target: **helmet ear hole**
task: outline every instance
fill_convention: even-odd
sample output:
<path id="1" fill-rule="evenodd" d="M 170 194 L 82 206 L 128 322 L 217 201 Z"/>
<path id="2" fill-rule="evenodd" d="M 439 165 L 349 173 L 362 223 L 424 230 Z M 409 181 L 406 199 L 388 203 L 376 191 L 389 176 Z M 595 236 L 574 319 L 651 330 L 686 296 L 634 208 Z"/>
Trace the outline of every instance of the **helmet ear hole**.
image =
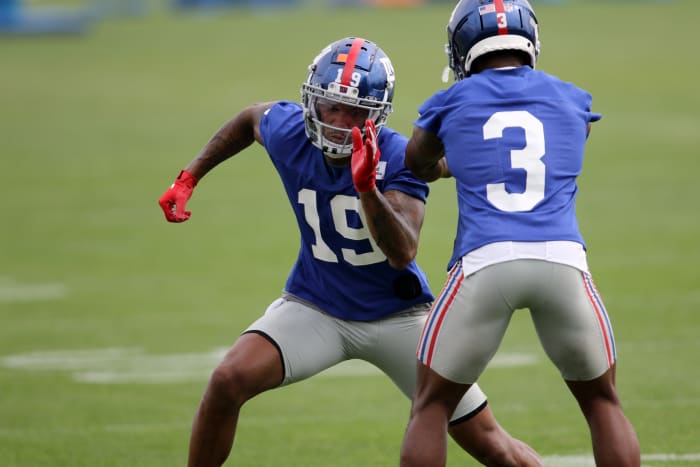
<path id="1" fill-rule="evenodd" d="M 374 120 L 378 132 L 387 119 L 392 110 L 391 103 L 393 97 L 395 78 L 393 67 L 387 55 L 375 44 L 365 39 L 349 37 L 330 44 L 319 53 L 309 67 L 309 73 L 301 88 L 302 102 L 305 118 L 305 129 L 308 139 L 330 158 L 343 158 L 352 154 L 351 128 L 340 128 L 324 123 L 319 117 L 321 113 L 317 106 L 320 99 L 355 108 L 359 112 Z M 333 134 L 332 139 L 328 135 Z"/>

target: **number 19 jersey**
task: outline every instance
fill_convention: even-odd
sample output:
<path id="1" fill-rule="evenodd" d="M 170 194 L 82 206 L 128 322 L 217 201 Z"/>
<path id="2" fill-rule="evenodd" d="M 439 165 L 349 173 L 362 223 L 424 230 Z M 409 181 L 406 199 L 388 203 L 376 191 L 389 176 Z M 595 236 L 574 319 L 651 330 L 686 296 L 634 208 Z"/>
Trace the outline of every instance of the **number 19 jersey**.
<path id="1" fill-rule="evenodd" d="M 285 285 L 285 291 L 314 305 L 325 312 L 342 319 L 364 321 L 375 320 L 433 300 L 425 275 L 414 261 L 404 270 L 397 270 L 391 267 L 370 234 L 358 195 L 354 188 L 350 167 L 333 167 L 327 164 L 321 150 L 314 146 L 305 135 L 302 107 L 292 102 L 279 102 L 270 108 L 262 118 L 260 128 L 263 144 L 281 179 L 297 220 L 301 238 L 299 254 Z M 398 190 L 424 201 L 429 193 L 426 184 L 414 178 L 403 162 L 407 138 L 385 126 L 377 136 L 381 155 L 377 170 L 376 181 L 379 191 Z"/>

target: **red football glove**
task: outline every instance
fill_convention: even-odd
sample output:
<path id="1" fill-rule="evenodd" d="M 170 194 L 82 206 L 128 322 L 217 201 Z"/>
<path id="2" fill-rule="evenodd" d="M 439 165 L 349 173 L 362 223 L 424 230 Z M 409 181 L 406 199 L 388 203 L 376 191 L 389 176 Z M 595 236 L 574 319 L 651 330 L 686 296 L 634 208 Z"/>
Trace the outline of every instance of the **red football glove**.
<path id="1" fill-rule="evenodd" d="M 191 211 L 185 211 L 185 206 L 199 180 L 186 170 L 182 170 L 176 180 L 167 191 L 163 194 L 159 200 L 159 204 L 165 215 L 167 221 L 176 223 L 183 222 L 189 219 L 191 215 Z"/>
<path id="2" fill-rule="evenodd" d="M 351 163 L 351 168 L 352 176 L 356 191 L 359 193 L 367 192 L 373 190 L 376 185 L 376 169 L 381 154 L 377 142 L 377 132 L 373 121 L 369 119 L 365 123 L 365 141 L 363 142 L 362 135 L 360 129 L 355 126 L 352 130 L 353 149 Z"/>

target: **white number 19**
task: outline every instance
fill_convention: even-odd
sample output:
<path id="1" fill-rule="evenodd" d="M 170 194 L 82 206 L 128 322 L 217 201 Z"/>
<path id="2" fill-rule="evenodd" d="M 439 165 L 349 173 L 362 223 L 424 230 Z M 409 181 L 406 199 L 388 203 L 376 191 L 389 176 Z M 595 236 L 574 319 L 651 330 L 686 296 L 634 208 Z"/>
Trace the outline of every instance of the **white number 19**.
<path id="1" fill-rule="evenodd" d="M 330 205 L 335 230 L 344 238 L 359 241 L 368 241 L 371 247 L 370 251 L 359 253 L 353 249 L 341 248 L 343 259 L 354 266 L 361 266 L 373 264 L 384 261 L 386 257 L 376 244 L 367 227 L 367 223 L 364 212 L 361 208 L 360 200 L 355 197 L 339 194 L 332 198 Z M 312 246 L 312 252 L 315 258 L 325 262 L 338 263 L 338 257 L 324 240 L 322 235 L 317 203 L 316 191 L 308 189 L 301 189 L 298 194 L 298 202 L 303 205 L 306 222 L 313 231 L 315 236 L 315 242 Z M 346 212 L 356 212 L 359 216 L 363 225 L 361 228 L 351 227 L 348 223 Z"/>

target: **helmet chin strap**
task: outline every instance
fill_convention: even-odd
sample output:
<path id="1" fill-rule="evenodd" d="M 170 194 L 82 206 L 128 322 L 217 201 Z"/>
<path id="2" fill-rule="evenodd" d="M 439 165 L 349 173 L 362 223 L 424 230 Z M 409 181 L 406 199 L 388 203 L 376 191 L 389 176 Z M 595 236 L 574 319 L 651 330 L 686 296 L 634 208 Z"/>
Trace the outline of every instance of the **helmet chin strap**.
<path id="1" fill-rule="evenodd" d="M 350 166 L 351 156 L 345 155 L 341 157 L 331 157 L 326 153 L 324 151 L 324 156 L 326 163 L 330 166 L 340 168 L 344 168 Z M 337 154 L 334 156 L 338 156 Z"/>

